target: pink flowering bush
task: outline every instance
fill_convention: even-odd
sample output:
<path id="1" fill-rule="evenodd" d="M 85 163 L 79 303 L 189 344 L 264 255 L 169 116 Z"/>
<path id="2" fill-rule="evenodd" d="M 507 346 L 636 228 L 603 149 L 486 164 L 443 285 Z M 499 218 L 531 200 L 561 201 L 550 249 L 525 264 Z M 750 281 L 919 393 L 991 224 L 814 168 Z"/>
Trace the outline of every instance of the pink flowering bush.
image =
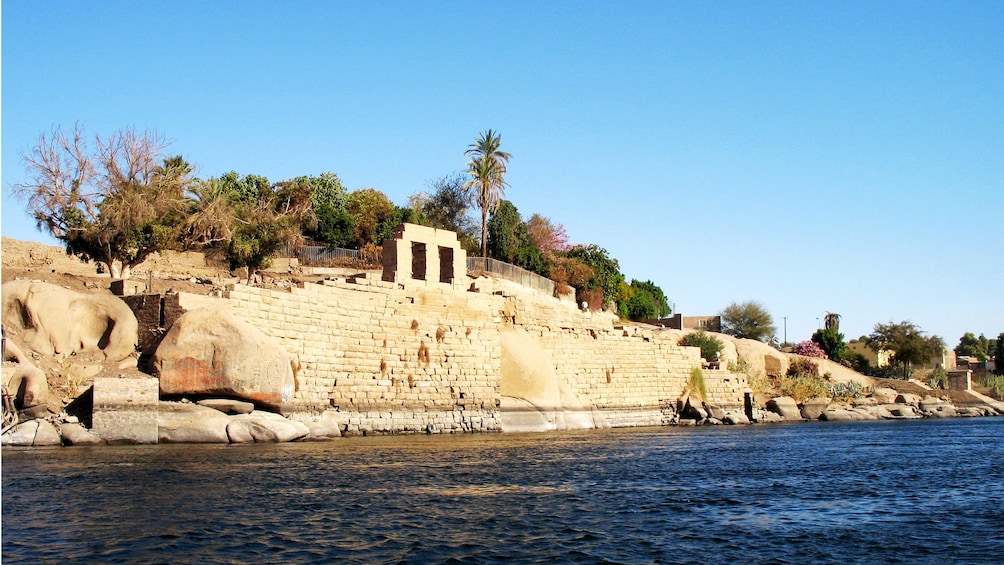
<path id="1" fill-rule="evenodd" d="M 827 356 L 823 349 L 816 343 L 812 341 L 802 341 L 794 346 L 792 353 L 808 357 L 827 359 Z"/>

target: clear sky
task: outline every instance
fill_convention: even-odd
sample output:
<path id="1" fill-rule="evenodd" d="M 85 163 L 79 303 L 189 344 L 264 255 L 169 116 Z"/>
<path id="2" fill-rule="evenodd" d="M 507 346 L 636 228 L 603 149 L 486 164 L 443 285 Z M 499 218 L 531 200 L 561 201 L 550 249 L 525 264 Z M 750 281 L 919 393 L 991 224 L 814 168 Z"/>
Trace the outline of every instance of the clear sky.
<path id="1" fill-rule="evenodd" d="M 464 151 L 479 133 L 491 128 L 502 134 L 502 149 L 511 153 L 507 196 L 525 217 L 537 212 L 565 225 L 574 242 L 599 244 L 618 260 L 627 279 L 653 280 L 685 315 L 714 314 L 733 301 L 760 300 L 790 342 L 808 339 L 827 311 L 839 313 L 847 339 L 870 333 L 876 323 L 909 320 L 954 346 L 966 330 L 996 338 L 1004 322 L 1004 1 L 571 2 L 239 1 L 2 1 L 2 234 L 47 242 L 6 187 L 25 178 L 19 155 L 54 125 L 70 129 L 77 121 L 103 136 L 125 127 L 159 131 L 205 178 L 234 170 L 274 180 L 334 171 L 348 188 L 377 187 L 399 205 L 433 180 L 465 168 Z"/>

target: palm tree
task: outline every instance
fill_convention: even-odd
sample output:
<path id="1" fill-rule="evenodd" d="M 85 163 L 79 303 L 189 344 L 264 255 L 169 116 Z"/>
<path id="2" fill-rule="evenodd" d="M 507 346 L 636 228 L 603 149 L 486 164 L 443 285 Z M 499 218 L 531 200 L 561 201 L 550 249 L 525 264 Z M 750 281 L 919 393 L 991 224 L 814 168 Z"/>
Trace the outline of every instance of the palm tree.
<path id="1" fill-rule="evenodd" d="M 506 184 L 504 177 L 510 154 L 499 150 L 501 137 L 491 129 L 479 136 L 464 154 L 470 158 L 467 172 L 473 178 L 464 184 L 464 188 L 474 187 L 473 195 L 475 204 L 481 209 L 482 220 L 481 245 L 483 257 L 487 257 L 487 221 L 489 212 L 493 212 L 504 195 Z"/>

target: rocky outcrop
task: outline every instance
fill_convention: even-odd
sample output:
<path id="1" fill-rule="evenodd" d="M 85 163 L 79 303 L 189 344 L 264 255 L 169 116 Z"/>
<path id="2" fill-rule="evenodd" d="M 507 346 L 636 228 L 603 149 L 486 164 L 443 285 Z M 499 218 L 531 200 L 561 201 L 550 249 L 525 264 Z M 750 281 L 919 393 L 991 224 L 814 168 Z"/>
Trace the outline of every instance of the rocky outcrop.
<path id="1" fill-rule="evenodd" d="M 112 295 L 82 293 L 47 283 L 18 280 L 3 284 L 2 318 L 8 337 L 14 337 L 29 349 L 43 356 L 82 354 L 96 355 L 103 360 L 122 360 L 132 354 L 138 341 L 138 325 L 135 317 L 124 301 Z"/>
<path id="2" fill-rule="evenodd" d="M 806 400 L 800 405 L 800 413 L 802 418 L 809 420 L 817 420 L 827 409 L 830 405 L 830 398 L 815 398 Z"/>
<path id="3" fill-rule="evenodd" d="M 229 443 L 227 428 L 231 420 L 227 415 L 215 409 L 190 403 L 160 402 L 158 406 L 158 439 L 160 443 Z"/>
<path id="4" fill-rule="evenodd" d="M 176 320 L 155 353 L 153 360 L 154 370 L 160 380 L 160 390 L 163 395 L 219 395 L 238 398 L 273 409 L 282 410 L 292 402 L 295 390 L 294 359 L 278 342 L 224 309 L 201 308 L 187 312 Z"/>
<path id="5" fill-rule="evenodd" d="M 797 421 L 802 420 L 801 411 L 797 403 L 793 398 L 787 396 L 783 396 L 772 399 L 768 401 L 766 407 L 768 411 L 778 414 L 786 421 Z"/>

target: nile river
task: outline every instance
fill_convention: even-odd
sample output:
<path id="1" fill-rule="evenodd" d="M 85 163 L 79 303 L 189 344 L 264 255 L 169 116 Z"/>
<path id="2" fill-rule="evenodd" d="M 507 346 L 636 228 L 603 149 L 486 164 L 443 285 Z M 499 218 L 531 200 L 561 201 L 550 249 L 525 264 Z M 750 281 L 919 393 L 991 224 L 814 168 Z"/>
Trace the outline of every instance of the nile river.
<path id="1" fill-rule="evenodd" d="M 2 563 L 464 563 L 509 562 L 597 563 L 1004 563 L 1004 417 L 902 422 L 815 423 L 737 427 L 667 428 L 537 434 L 350 438 L 324 443 L 229 446 L 175 445 L 2 451 Z"/>

